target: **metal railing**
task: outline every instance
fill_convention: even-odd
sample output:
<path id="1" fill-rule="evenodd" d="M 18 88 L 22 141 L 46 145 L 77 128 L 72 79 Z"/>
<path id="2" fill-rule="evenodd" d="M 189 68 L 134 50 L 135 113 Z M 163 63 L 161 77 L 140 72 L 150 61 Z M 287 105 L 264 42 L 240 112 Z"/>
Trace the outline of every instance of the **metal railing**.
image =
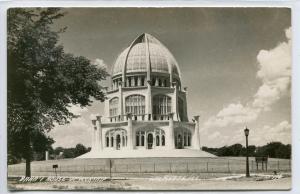
<path id="1" fill-rule="evenodd" d="M 60 164 L 56 170 L 59 176 L 99 176 L 107 173 L 111 170 L 112 173 L 122 174 L 123 173 L 164 173 L 224 173 L 228 174 L 235 173 L 245 173 L 245 162 L 241 161 L 227 160 L 229 161 L 224 161 L 188 162 L 158 162 L 136 163 L 118 163 L 114 162 L 110 170 L 110 166 L 107 164 L 87 165 L 83 164 L 73 165 Z M 262 172 L 266 173 L 281 172 L 291 172 L 291 160 L 279 160 L 277 161 L 268 161 L 268 168 L 257 168 L 255 161 L 251 161 L 249 165 L 250 173 L 258 173 Z M 41 176 L 53 176 L 54 172 L 53 167 L 52 169 L 52 163 L 48 165 L 43 165 L 39 164 L 35 165 L 32 165 L 32 175 Z M 12 165 L 8 166 L 8 175 L 10 176 L 23 175 L 25 171 L 25 166 L 23 163 L 18 165 Z"/>

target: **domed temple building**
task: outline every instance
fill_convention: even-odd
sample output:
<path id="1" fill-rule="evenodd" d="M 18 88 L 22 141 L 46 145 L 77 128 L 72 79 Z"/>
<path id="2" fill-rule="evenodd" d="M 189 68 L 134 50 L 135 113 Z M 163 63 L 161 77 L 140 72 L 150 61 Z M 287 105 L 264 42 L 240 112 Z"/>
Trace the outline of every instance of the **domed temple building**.
<path id="1" fill-rule="evenodd" d="M 93 130 L 92 148 L 90 152 L 79 157 L 82 158 L 113 158 L 136 157 L 212 157 L 214 156 L 201 150 L 200 144 L 199 123 L 199 116 L 195 116 L 192 122 L 188 121 L 187 107 L 186 88 L 182 88 L 181 75 L 179 67 L 174 57 L 171 53 L 161 42 L 151 35 L 144 33 L 136 38 L 117 58 L 115 63 L 112 69 L 111 86 L 107 91 L 107 98 L 105 101 L 105 109 L 103 117 L 98 116 L 92 121 L 94 132 Z"/>

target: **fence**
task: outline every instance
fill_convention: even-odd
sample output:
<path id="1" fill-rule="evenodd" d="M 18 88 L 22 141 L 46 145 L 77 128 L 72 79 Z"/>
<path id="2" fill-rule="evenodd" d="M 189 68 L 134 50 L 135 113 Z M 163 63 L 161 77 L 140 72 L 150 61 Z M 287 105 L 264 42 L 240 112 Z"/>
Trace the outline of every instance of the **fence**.
<path id="1" fill-rule="evenodd" d="M 57 175 L 62 176 L 98 176 L 105 175 L 111 171 L 113 174 L 130 174 L 161 173 L 223 173 L 227 174 L 236 173 L 244 173 L 246 164 L 245 161 L 229 159 L 214 159 L 216 160 L 198 161 L 182 161 L 178 162 L 174 161 L 164 161 L 136 162 L 131 162 L 127 161 L 123 162 L 113 160 L 111 168 L 108 161 L 101 164 L 88 164 L 84 163 L 72 164 L 65 163 L 59 164 L 57 160 L 58 166 L 56 170 Z M 267 168 L 259 165 L 257 169 L 256 161 L 249 161 L 249 168 L 251 173 L 270 172 L 276 171 L 279 172 L 291 172 L 291 160 L 277 160 L 268 161 Z M 47 164 L 33 164 L 31 168 L 32 175 L 37 176 L 52 176 L 56 174 L 52 166 L 55 163 L 49 163 Z M 12 165 L 8 166 L 8 176 L 19 176 L 24 175 L 25 169 L 25 164 L 20 164 L 18 165 Z"/>

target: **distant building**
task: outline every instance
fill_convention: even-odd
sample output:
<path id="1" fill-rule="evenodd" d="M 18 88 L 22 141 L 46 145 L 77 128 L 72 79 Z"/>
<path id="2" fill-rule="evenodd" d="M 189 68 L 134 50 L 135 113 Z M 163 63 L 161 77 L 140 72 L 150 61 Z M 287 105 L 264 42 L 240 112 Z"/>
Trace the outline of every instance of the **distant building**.
<path id="1" fill-rule="evenodd" d="M 107 98 L 105 101 L 105 113 L 104 117 L 98 116 L 92 122 L 94 128 L 91 152 L 81 156 L 81 158 L 135 157 L 169 157 L 174 156 L 179 157 L 183 156 L 190 157 L 209 157 L 214 156 L 200 149 L 199 116 L 194 117 L 194 122 L 189 122 L 187 112 L 186 89 L 182 87 L 180 69 L 175 59 L 168 49 L 158 40 L 151 35 L 145 33 L 137 37 L 117 58 L 112 70 L 111 87 L 107 92 Z"/>

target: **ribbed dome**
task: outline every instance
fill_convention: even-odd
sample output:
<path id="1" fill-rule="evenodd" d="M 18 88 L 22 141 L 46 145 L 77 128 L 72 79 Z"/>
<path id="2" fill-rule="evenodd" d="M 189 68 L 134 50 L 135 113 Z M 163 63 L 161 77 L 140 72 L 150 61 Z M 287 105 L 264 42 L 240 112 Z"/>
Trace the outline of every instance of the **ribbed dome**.
<path id="1" fill-rule="evenodd" d="M 175 59 L 168 49 L 154 37 L 148 34 L 142 34 L 133 41 L 130 46 L 121 52 L 116 61 L 113 67 L 112 72 L 112 76 L 120 75 L 124 73 L 145 72 L 155 72 L 166 73 L 176 75 L 180 78 L 180 71 L 177 63 Z"/>

